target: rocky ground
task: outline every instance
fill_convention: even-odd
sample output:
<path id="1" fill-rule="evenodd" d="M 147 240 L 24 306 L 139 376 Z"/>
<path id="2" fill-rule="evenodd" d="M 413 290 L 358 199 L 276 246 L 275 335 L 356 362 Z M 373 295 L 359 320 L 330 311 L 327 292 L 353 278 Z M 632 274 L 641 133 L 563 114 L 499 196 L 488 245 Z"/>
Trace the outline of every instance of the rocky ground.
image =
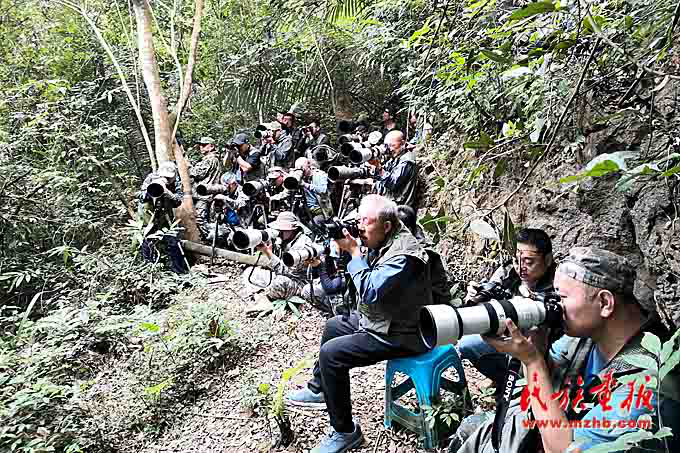
<path id="1" fill-rule="evenodd" d="M 198 397 L 171 405 L 173 414 L 164 414 L 162 428 L 149 435 L 149 427 L 140 427 L 139 434 L 123 440 L 126 445 L 115 449 L 122 451 L 169 452 L 226 452 L 269 451 L 273 439 L 278 438 L 278 430 L 273 420 L 267 417 L 267 401 L 258 391 L 259 384 L 271 384 L 270 395 L 274 394 L 283 372 L 307 358 L 311 362 L 316 358 L 325 317 L 311 306 L 303 306 L 299 319 L 290 312 L 259 317 L 246 313 L 246 309 L 253 304 L 252 291 L 241 277 L 242 267 L 231 263 L 217 269 L 216 277 L 206 278 L 204 283 L 188 290 L 179 298 L 178 303 L 199 304 L 216 301 L 222 305 L 225 318 L 232 320 L 239 346 L 238 351 L 220 370 L 198 377 L 195 383 Z M 422 450 L 414 435 L 403 430 L 387 430 L 383 428 L 384 404 L 384 363 L 352 371 L 352 397 L 354 414 L 361 425 L 366 439 L 361 451 L 401 452 Z M 130 394 L 133 361 L 103 366 L 93 393 L 98 395 L 93 416 L 97 424 L 112 424 L 112 419 L 129 417 L 134 407 L 142 404 Z M 323 412 L 286 407 L 295 438 L 291 445 L 278 451 L 307 451 L 315 446 L 328 427 L 327 415 Z M 468 376 L 476 406 L 489 406 L 489 397 L 480 398 L 481 389 L 489 385 L 468 366 Z M 287 384 L 286 391 L 304 386 L 312 370 L 305 369 Z M 406 396 L 414 405 L 415 395 Z M 197 267 L 206 273 L 207 268 Z"/>

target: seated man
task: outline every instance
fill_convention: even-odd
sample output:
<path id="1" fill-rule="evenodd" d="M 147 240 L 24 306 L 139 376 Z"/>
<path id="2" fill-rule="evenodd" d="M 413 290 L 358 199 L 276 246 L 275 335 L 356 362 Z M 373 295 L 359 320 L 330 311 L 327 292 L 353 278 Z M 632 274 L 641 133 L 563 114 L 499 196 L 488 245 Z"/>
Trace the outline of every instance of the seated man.
<path id="1" fill-rule="evenodd" d="M 643 355 L 656 360 L 642 345 L 646 333 L 654 334 L 664 342 L 670 338 L 669 333 L 655 315 L 651 316 L 641 307 L 633 294 L 636 272 L 625 258 L 608 251 L 589 247 L 580 247 L 571 249 L 568 257 L 559 265 L 555 277 L 555 287 L 561 299 L 565 331 L 570 337 L 564 336 L 554 344 L 547 359 L 544 328 L 538 329 L 525 336 L 509 319 L 506 323 L 511 339 L 486 338 L 488 342 L 500 352 L 509 354 L 522 362 L 528 383 L 522 398 L 517 398 L 510 406 L 504 420 L 499 451 L 509 453 L 538 451 L 580 453 L 602 443 L 615 441 L 627 433 L 637 431 L 645 418 L 652 419 L 651 431 L 656 432 L 661 422 L 672 429 L 673 437 L 645 440 L 636 451 L 680 451 L 680 393 L 677 373 L 671 372 L 660 384 L 660 394 L 651 386 L 644 387 L 640 384 L 627 385 L 615 382 L 623 376 L 642 371 L 634 359 Z M 490 453 L 494 451 L 491 442 L 491 421 L 478 427 L 460 446 L 454 445 L 450 451 L 462 453 Z M 565 391 L 566 405 L 561 397 L 554 397 Z"/>
<path id="2" fill-rule="evenodd" d="M 498 269 L 484 286 L 489 287 L 493 286 L 505 290 L 512 295 L 520 295 L 528 289 L 536 293 L 543 293 L 553 292 L 553 282 L 555 267 L 552 256 L 552 244 L 549 236 L 543 230 L 526 228 L 516 231 L 517 252 L 512 264 L 508 264 Z M 493 381 L 498 393 L 504 380 L 508 356 L 499 353 L 484 341 L 480 335 L 468 335 L 461 338 L 457 345 L 458 351 L 461 359 L 468 359 L 480 372 Z M 483 302 L 488 300 L 488 290 L 479 295 L 480 284 L 472 281 L 468 287 L 468 293 L 464 302 L 469 303 Z"/>
<path id="3" fill-rule="evenodd" d="M 393 130 L 386 135 L 384 140 L 390 154 L 389 158 L 383 167 L 377 166 L 377 175 L 375 178 L 374 189 L 377 193 L 385 196 L 393 200 L 399 205 L 407 205 L 417 210 L 416 201 L 417 177 L 418 169 L 415 152 L 407 150 L 404 139 L 404 135 L 401 131 Z"/>
<path id="4" fill-rule="evenodd" d="M 187 263 L 181 250 L 176 233 L 169 231 L 170 227 L 174 221 L 173 209 L 181 206 L 183 195 L 180 179 L 174 163 L 169 161 L 161 163 L 157 171 L 149 174 L 145 179 L 139 193 L 139 214 L 147 225 L 144 232 L 144 238 L 141 245 L 141 252 L 145 261 L 156 263 L 160 257 L 155 246 L 157 242 L 149 237 L 160 233 L 161 242 L 166 246 L 171 264 L 171 270 L 176 273 L 188 273 Z"/>
<path id="5" fill-rule="evenodd" d="M 370 194 L 363 199 L 359 209 L 359 230 L 362 243 L 368 250 L 364 253 L 356 240 L 345 231 L 345 238 L 336 241 L 339 248 L 353 256 L 348 267 L 359 308 L 348 316 L 334 316 L 326 324 L 322 338 L 319 359 L 314 368 L 313 377 L 306 388 L 289 393 L 288 403 L 317 408 L 327 406 L 332 430 L 313 451 L 321 453 L 338 453 L 359 446 L 363 439 L 361 428 L 352 418 L 349 372 L 351 368 L 367 366 L 386 360 L 425 353 L 425 347 L 418 334 L 418 318 L 419 308 L 432 302 L 432 295 L 430 290 L 428 254 L 398 219 L 396 204 L 384 197 Z"/>
<path id="6" fill-rule="evenodd" d="M 293 267 L 287 267 L 280 258 L 273 253 L 271 243 L 257 245 L 257 249 L 270 259 L 269 267 L 276 274 L 271 283 L 266 290 L 266 295 L 270 300 L 287 299 L 293 296 L 302 296 L 307 277 L 307 270 L 310 263 L 305 262 Z M 299 221 L 292 212 L 284 211 L 279 214 L 275 221 L 270 223 L 268 227 L 280 232 L 279 238 L 282 242 L 281 249 L 282 253 L 314 243 L 305 233 Z"/>

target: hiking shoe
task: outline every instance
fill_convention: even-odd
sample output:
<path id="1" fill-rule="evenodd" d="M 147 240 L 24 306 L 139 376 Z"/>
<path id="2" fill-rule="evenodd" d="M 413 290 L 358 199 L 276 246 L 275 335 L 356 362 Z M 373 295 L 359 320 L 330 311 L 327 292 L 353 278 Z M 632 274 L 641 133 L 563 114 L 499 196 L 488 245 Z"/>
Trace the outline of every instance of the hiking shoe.
<path id="1" fill-rule="evenodd" d="M 361 429 L 358 423 L 354 422 L 354 431 L 351 433 L 340 433 L 331 427 L 327 435 L 321 440 L 320 444 L 311 451 L 311 453 L 342 453 L 360 446 L 364 440 Z"/>
<path id="2" fill-rule="evenodd" d="M 326 405 L 323 392 L 315 393 L 307 387 L 290 392 L 286 397 L 286 402 L 293 405 L 315 409 L 326 409 Z"/>

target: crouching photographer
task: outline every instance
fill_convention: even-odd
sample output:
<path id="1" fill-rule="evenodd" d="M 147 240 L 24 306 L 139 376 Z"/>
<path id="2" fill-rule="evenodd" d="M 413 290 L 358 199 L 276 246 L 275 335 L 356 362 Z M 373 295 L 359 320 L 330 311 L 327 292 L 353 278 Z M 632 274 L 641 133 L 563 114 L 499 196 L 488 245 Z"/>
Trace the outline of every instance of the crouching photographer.
<path id="1" fill-rule="evenodd" d="M 396 204 L 382 196 L 370 195 L 363 199 L 359 208 L 359 236 L 366 251 L 362 251 L 356 238 L 345 231 L 345 237 L 336 241 L 338 247 L 353 256 L 347 267 L 351 278 L 350 289 L 356 297 L 358 309 L 347 316 L 335 316 L 326 323 L 321 341 L 319 359 L 314 368 L 313 377 L 305 388 L 290 393 L 287 398 L 290 404 L 320 408 L 327 407 L 332 428 L 314 451 L 322 453 L 343 452 L 360 445 L 363 440 L 361 428 L 352 418 L 349 372 L 351 368 L 367 366 L 386 360 L 414 355 L 424 352 L 426 348 L 418 336 L 418 309 L 432 300 L 428 254 L 417 240 L 398 219 Z"/>
<path id="2" fill-rule="evenodd" d="M 494 420 L 480 423 L 468 434 L 461 436 L 457 434 L 448 451 L 455 453 L 515 452 L 580 453 L 601 444 L 616 441 L 643 428 L 656 432 L 661 422 L 676 434 L 680 428 L 680 381 L 676 370 L 671 369 L 659 384 L 623 383 L 622 377 L 636 373 L 659 378 L 653 369 L 645 369 L 638 364 L 657 359 L 649 350 L 649 332 L 665 343 L 671 336 L 656 314 L 650 314 L 641 306 L 634 295 L 635 271 L 626 259 L 612 252 L 591 247 L 572 248 L 567 258 L 560 263 L 555 275 L 555 283 L 565 335 L 550 346 L 543 327 L 526 332 L 520 329 L 528 326 L 520 318 L 509 316 L 498 326 L 499 331 L 507 328 L 509 337 L 485 337 L 486 341 L 501 353 L 508 354 L 523 365 L 528 384 L 521 396 L 514 399 L 503 415 L 497 412 Z M 640 437 L 637 446 L 622 443 L 616 451 L 680 451 L 680 438 L 675 434 L 666 438 Z"/>
<path id="3" fill-rule="evenodd" d="M 274 230 L 281 241 L 281 259 L 273 253 L 271 240 L 257 244 L 256 248 L 270 259 L 269 268 L 276 274 L 271 283 L 266 290 L 266 296 L 272 301 L 282 299 L 288 299 L 293 296 L 302 296 L 307 277 L 307 270 L 310 263 L 319 253 L 314 243 L 304 232 L 302 226 L 297 218 L 292 212 L 284 211 L 277 216 L 276 220 L 268 225 L 269 229 Z M 306 253 L 311 251 L 310 256 L 304 259 L 299 259 Z"/>

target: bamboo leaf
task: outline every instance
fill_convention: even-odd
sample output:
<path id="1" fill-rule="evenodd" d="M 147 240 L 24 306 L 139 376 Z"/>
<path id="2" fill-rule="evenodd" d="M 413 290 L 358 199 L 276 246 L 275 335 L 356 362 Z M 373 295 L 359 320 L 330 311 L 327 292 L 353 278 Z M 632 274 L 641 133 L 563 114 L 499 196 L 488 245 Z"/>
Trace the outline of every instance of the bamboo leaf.
<path id="1" fill-rule="evenodd" d="M 536 15 L 541 14 L 548 12 L 552 12 L 556 10 L 555 4 L 551 1 L 540 1 L 538 2 L 530 3 L 530 4 L 518 10 L 514 11 L 511 15 L 509 19 L 511 21 L 523 19 L 529 17 Z"/>

